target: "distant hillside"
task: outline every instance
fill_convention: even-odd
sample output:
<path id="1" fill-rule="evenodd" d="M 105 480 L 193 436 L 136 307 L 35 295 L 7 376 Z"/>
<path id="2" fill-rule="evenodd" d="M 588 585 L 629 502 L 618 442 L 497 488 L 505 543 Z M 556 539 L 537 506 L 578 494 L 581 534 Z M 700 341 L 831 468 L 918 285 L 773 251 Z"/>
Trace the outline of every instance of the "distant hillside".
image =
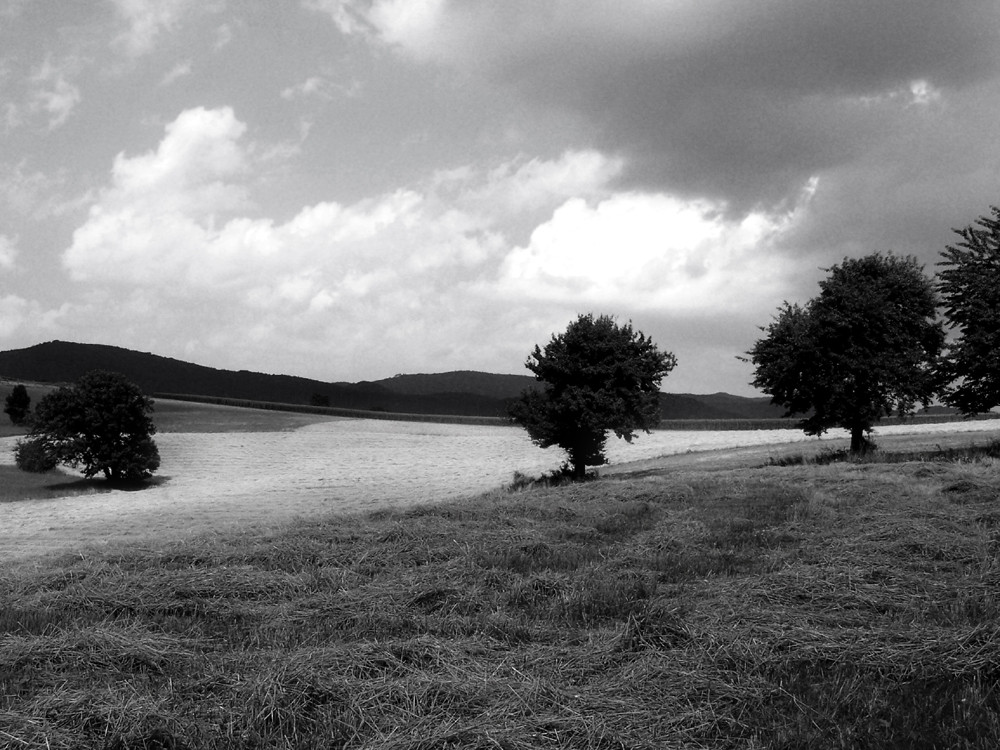
<path id="1" fill-rule="evenodd" d="M 472 393 L 498 399 L 515 399 L 523 390 L 536 386 L 537 382 L 533 376 L 525 375 L 503 375 L 472 371 L 454 371 L 437 374 L 402 374 L 384 380 L 374 381 L 374 384 L 400 394 L 417 395 L 428 395 L 442 393 Z"/>
<path id="2" fill-rule="evenodd" d="M 216 369 L 156 355 L 110 346 L 53 341 L 24 349 L 0 352 L 0 377 L 49 382 L 71 382 L 93 369 L 106 369 L 122 373 L 148 393 L 176 393 L 308 405 L 316 395 L 327 399 L 331 407 L 423 414 L 503 416 L 505 406 L 500 400 L 473 393 L 413 395 L 395 392 L 374 383 L 333 383 L 292 376 Z"/>
<path id="3" fill-rule="evenodd" d="M 470 393 L 506 400 L 516 398 L 524 389 L 537 387 L 538 383 L 532 375 L 501 375 L 470 371 L 457 371 L 448 373 L 400 375 L 373 383 L 399 393 L 415 395 L 424 395 L 448 393 Z M 678 420 L 687 419 L 768 419 L 781 418 L 784 412 L 783 408 L 772 405 L 767 397 L 749 398 L 723 393 L 705 395 L 661 393 L 661 412 L 664 419 Z"/>
<path id="4" fill-rule="evenodd" d="M 726 405 L 721 405 L 706 401 L 704 396 L 689 394 L 669 394 L 663 393 L 661 397 L 661 414 L 663 419 L 675 420 L 736 419 L 762 418 L 749 415 L 757 410 L 752 399 L 741 399 L 737 397 L 732 397 L 740 400 Z M 769 412 L 765 418 L 781 417 L 783 412 L 779 409 L 775 412 Z M 749 402 L 741 408 L 740 401 Z"/>
<path id="5" fill-rule="evenodd" d="M 707 407 L 726 413 L 730 413 L 744 419 L 770 419 L 783 417 L 785 409 L 771 403 L 769 397 L 761 397 L 751 398 L 736 396 L 726 393 L 707 394 L 694 397 Z"/>
<path id="6" fill-rule="evenodd" d="M 373 382 L 348 383 L 320 381 L 301 377 L 216 369 L 169 358 L 112 346 L 53 341 L 23 349 L 0 352 L 0 378 L 55 383 L 74 381 L 90 370 L 105 369 L 120 372 L 149 393 L 172 393 L 307 405 L 317 397 L 327 399 L 330 407 L 418 414 L 460 415 L 497 417 L 505 415 L 507 403 L 527 388 L 538 385 L 532 376 L 492 374 L 472 371 L 403 375 Z M 767 398 L 747 398 L 723 394 L 702 395 L 682 394 L 663 394 L 661 399 L 663 419 L 753 419 L 781 417 L 782 410 L 769 404 Z"/>

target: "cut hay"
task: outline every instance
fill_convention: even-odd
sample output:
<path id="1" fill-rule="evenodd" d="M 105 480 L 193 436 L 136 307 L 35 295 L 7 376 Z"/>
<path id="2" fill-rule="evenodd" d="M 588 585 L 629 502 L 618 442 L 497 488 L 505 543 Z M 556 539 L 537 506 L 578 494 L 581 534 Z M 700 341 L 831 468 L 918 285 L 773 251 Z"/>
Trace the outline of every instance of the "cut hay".
<path id="1" fill-rule="evenodd" d="M 326 748 L 403 750 L 569 748 L 992 748 L 1000 745 L 1000 479 L 991 463 L 944 463 L 806 465 L 593 481 L 586 484 L 492 493 L 480 498 L 202 539 L 161 549 L 122 548 L 106 555 L 2 574 L 0 591 L 9 611 L 0 634 L 0 748 Z"/>

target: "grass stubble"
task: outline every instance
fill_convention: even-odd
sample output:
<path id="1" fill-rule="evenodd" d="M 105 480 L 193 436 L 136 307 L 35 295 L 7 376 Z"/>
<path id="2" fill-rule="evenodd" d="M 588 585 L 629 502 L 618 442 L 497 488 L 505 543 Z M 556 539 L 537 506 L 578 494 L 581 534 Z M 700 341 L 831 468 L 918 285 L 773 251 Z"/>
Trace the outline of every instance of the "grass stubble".
<path id="1" fill-rule="evenodd" d="M 915 455 L 899 462 L 809 463 L 733 471 L 688 470 L 551 487 L 533 486 L 442 504 L 296 522 L 279 531 L 216 535 L 148 550 L 136 547 L 14 566 L 0 574 L 0 748 L 385 748 L 393 750 L 571 748 L 991 748 L 1000 746 L 1000 480 L 995 445 L 934 460 Z"/>

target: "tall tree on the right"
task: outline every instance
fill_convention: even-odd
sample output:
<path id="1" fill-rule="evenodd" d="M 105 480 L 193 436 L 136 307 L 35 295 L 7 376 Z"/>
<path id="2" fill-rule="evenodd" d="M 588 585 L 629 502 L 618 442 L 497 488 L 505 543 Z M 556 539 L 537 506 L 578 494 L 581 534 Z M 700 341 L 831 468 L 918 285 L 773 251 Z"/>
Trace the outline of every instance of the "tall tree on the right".
<path id="1" fill-rule="evenodd" d="M 785 303 L 745 359 L 755 366 L 754 386 L 772 397 L 772 402 L 786 407 L 786 416 L 804 415 L 799 424 L 807 434 L 820 435 L 832 427 L 844 428 L 851 434 L 851 453 L 864 453 L 870 446 L 867 436 L 880 419 L 894 413 L 902 416 L 912 413 L 918 403 L 927 405 L 938 389 L 937 365 L 944 337 L 943 327 L 936 317 L 937 301 L 933 285 L 914 258 L 875 254 L 856 259 L 848 259 L 830 269 L 829 277 L 820 283 L 820 294 L 802 306 Z"/>
<path id="2" fill-rule="evenodd" d="M 941 398 L 967 416 L 986 412 L 1000 404 L 1000 208 L 992 206 L 992 217 L 979 217 L 972 226 L 954 230 L 962 240 L 943 252 L 942 270 L 938 274 L 938 290 L 945 307 L 945 315 L 951 328 L 957 331 L 957 336 L 947 347 L 942 364 L 942 374 L 950 384 Z"/>

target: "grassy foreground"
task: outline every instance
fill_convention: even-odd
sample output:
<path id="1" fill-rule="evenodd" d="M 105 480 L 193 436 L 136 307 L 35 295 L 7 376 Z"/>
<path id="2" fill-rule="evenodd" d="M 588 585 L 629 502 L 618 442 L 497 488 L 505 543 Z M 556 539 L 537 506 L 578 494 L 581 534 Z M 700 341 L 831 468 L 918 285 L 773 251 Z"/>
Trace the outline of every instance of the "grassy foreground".
<path id="1" fill-rule="evenodd" d="M 298 524 L 280 533 L 209 538 L 157 550 L 123 549 L 114 555 L 19 566 L 0 575 L 0 748 L 385 748 L 399 750 L 566 748 L 996 748 L 1000 743 L 1000 465 L 995 458 L 966 453 L 952 461 L 773 466 L 753 470 L 685 472 L 498 493 L 460 502 Z"/>

